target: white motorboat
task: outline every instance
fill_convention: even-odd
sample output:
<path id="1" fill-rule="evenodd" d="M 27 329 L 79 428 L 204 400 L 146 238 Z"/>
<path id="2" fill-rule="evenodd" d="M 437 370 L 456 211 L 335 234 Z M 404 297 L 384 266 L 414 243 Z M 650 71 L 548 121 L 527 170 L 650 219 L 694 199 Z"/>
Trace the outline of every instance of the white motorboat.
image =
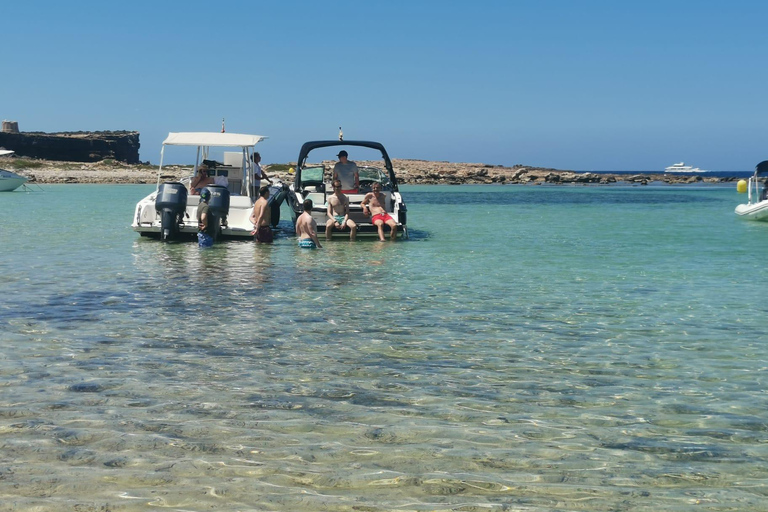
<path id="1" fill-rule="evenodd" d="M 670 173 L 675 173 L 673 172 L 682 173 L 689 173 L 708 172 L 691 166 L 683 164 L 685 162 L 679 162 L 681 163 L 676 163 L 671 166 L 665 168 L 665 172 Z"/>
<path id="2" fill-rule="evenodd" d="M 257 135 L 211 132 L 179 132 L 169 134 L 162 147 L 157 186 L 156 190 L 137 203 L 131 227 L 143 236 L 158 237 L 162 240 L 183 239 L 193 239 L 198 232 L 197 211 L 200 196 L 195 191 L 189 190 L 189 185 L 203 163 L 209 167 L 209 177 L 213 179 L 213 183 L 205 186 L 211 191 L 210 209 L 216 225 L 216 238 L 229 238 L 252 239 L 253 224 L 249 220 L 255 198 L 251 181 L 254 146 L 267 137 Z M 196 147 L 197 155 L 194 167 L 190 176 L 178 182 L 160 183 L 166 146 L 183 146 Z M 288 186 L 273 179 L 269 199 L 272 210 L 272 226 L 277 226 L 280 214 L 280 205 L 289 191 Z M 208 159 L 210 148 L 235 149 L 240 151 L 224 152 L 223 163 Z"/>
<path id="3" fill-rule="evenodd" d="M 747 203 L 738 205 L 735 209 L 736 215 L 740 218 L 748 220 L 763 221 L 768 221 L 768 160 L 758 163 L 755 169 L 753 176 L 749 178 L 747 182 L 740 180 L 737 186 L 738 193 L 747 193 Z M 760 178 L 765 178 L 762 191 L 760 191 Z"/>
<path id="4" fill-rule="evenodd" d="M 380 152 L 383 161 L 382 168 L 371 166 L 358 166 L 359 188 L 356 193 L 346 193 L 350 203 L 350 217 L 358 226 L 357 237 L 377 236 L 379 230 L 371 221 L 371 217 L 364 215 L 361 203 L 367 193 L 371 192 L 374 181 L 380 183 L 385 197 L 385 208 L 397 224 L 397 236 L 408 238 L 406 205 L 401 195 L 391 161 L 385 148 L 381 143 L 369 141 L 326 140 L 308 142 L 302 145 L 297 162 L 294 182 L 290 187 L 290 193 L 286 196 L 291 207 L 294 224 L 303 211 L 303 200 L 311 199 L 313 204 L 312 216 L 318 226 L 318 235 L 325 236 L 325 226 L 328 219 L 327 212 L 327 197 L 333 193 L 332 183 L 332 169 L 326 169 L 324 165 L 307 163 L 309 153 L 317 149 L 338 146 L 369 148 Z M 336 231 L 334 239 L 344 239 L 343 235 Z"/>
<path id="5" fill-rule="evenodd" d="M 8 192 L 13 191 L 27 182 L 28 178 L 4 169 L 0 169 L 0 192 Z M 7 150 L 0 150 L 0 156 L 12 155 L 15 151 Z"/>

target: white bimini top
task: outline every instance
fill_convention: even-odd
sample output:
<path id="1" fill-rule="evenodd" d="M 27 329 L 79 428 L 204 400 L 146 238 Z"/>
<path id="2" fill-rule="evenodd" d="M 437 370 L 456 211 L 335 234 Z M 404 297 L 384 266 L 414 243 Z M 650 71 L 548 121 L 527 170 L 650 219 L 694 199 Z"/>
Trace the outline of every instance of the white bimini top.
<path id="1" fill-rule="evenodd" d="M 268 137 L 265 136 L 233 133 L 207 132 L 171 132 L 162 144 L 164 145 L 195 146 L 236 147 L 252 147 Z"/>

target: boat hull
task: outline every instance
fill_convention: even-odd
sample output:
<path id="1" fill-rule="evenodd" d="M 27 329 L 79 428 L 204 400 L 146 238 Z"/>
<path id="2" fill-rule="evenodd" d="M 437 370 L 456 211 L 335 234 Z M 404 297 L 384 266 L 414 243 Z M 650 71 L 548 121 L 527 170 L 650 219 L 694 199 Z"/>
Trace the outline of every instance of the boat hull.
<path id="1" fill-rule="evenodd" d="M 768 200 L 764 200 L 759 202 L 751 204 L 741 204 L 736 207 L 735 212 L 738 217 L 746 220 L 759 221 L 764 221 L 768 222 Z"/>
<path id="2" fill-rule="evenodd" d="M 3 171 L 0 175 L 0 192 L 8 192 L 13 191 L 28 181 L 28 178 L 21 176 L 15 174 L 7 171 Z"/>
<path id="3" fill-rule="evenodd" d="M 253 233 L 254 227 L 250 220 L 250 216 L 253 210 L 253 206 L 249 197 L 245 196 L 231 196 L 229 211 L 227 218 L 227 226 L 222 226 L 221 237 L 228 239 L 253 239 Z M 154 206 L 158 191 L 154 191 L 139 202 L 136 206 L 132 224 L 132 229 L 143 236 L 154 237 L 160 237 L 162 227 L 161 216 Z M 198 231 L 197 212 L 199 201 L 199 195 L 189 195 L 187 201 L 184 216 L 184 222 L 179 227 L 179 238 L 186 239 L 196 239 Z M 272 223 L 274 228 L 279 220 L 279 209 L 288 188 L 283 186 L 281 182 L 276 182 L 270 189 L 270 206 L 272 210 Z"/>

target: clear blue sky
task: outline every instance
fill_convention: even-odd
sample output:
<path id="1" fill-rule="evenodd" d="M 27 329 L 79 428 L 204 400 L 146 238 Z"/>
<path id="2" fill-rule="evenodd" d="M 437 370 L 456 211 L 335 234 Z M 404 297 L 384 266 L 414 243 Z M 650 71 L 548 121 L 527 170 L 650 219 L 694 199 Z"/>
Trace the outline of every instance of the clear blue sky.
<path id="1" fill-rule="evenodd" d="M 393 157 L 509 165 L 521 164 L 580 170 L 658 170 L 679 161 L 712 170 L 748 170 L 768 156 L 768 37 L 765 33 L 768 2 L 756 1 L 467 1 L 193 1 L 45 1 L 3 2 L 0 118 L 18 121 L 22 131 L 139 130 L 142 160 L 159 161 L 160 144 L 169 131 L 218 131 L 223 117 L 228 131 L 270 136 L 260 147 L 265 163 L 294 161 L 304 140 L 335 138 L 341 125 L 347 138 L 383 141 Z"/>

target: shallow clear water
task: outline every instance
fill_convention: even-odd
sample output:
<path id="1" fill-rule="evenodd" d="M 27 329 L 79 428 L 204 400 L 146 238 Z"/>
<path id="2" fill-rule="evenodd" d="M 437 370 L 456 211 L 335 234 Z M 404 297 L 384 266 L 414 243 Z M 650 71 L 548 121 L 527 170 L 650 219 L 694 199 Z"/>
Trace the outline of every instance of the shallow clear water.
<path id="1" fill-rule="evenodd" d="M 299 250 L 286 233 L 271 247 L 233 241 L 202 251 L 193 244 L 166 244 L 139 238 L 128 226 L 135 204 L 151 186 L 63 185 L 1 195 L 0 265 L 0 510 L 264 510 L 287 511 L 344 510 L 500 510 L 551 511 L 765 510 L 768 506 L 768 368 L 766 322 L 768 224 L 739 221 L 732 211 L 741 198 L 732 187 L 403 187 L 409 210 L 411 241 L 393 243 L 333 241 L 318 251 Z"/>

